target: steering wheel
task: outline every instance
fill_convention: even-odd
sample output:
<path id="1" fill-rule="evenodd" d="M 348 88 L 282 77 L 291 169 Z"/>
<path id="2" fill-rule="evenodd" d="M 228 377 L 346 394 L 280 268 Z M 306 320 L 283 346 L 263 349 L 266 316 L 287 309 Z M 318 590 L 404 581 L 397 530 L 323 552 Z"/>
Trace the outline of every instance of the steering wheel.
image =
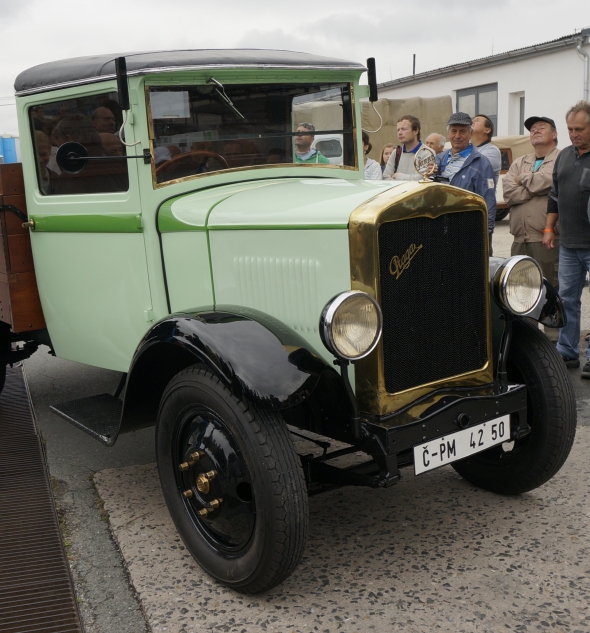
<path id="1" fill-rule="evenodd" d="M 213 158 L 222 165 L 224 169 L 228 169 L 228 164 L 224 157 L 214 152 L 203 150 L 199 150 L 197 151 L 191 151 L 180 154 L 164 162 L 156 168 L 156 174 L 166 171 L 184 161 L 189 159 L 193 162 L 198 163 L 198 168 L 206 161 L 197 159 Z"/>

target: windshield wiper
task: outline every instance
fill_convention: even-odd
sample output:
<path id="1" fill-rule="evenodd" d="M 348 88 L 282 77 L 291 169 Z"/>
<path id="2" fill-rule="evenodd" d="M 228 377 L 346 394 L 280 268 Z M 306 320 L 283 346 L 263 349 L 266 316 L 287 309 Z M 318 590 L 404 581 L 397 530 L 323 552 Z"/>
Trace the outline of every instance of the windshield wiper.
<path id="1" fill-rule="evenodd" d="M 219 81 L 212 77 L 210 77 L 205 83 L 212 83 L 216 85 L 215 91 L 219 96 L 224 103 L 238 116 L 242 119 L 245 119 L 244 115 L 240 113 L 234 105 L 230 98 L 226 95 L 224 87 Z"/>

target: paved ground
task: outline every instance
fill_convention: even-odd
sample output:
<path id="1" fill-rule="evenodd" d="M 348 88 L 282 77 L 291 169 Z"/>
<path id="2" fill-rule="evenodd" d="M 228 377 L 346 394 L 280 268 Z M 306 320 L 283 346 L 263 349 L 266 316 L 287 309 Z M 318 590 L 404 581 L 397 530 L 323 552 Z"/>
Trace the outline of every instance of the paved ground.
<path id="1" fill-rule="evenodd" d="M 193 561 L 177 535 L 163 501 L 154 464 L 101 471 L 94 478 L 153 632 L 194 633 L 221 631 L 225 633 L 334 633 L 455 631 L 459 633 L 551 630 L 584 633 L 590 630 L 590 508 L 588 491 L 590 428 L 580 429 L 574 451 L 560 474 L 539 490 L 513 498 L 489 494 L 466 483 L 449 467 L 418 478 L 408 473 L 401 483 L 385 491 L 348 488 L 310 498 L 310 536 L 302 562 L 291 577 L 276 589 L 256 597 L 244 597 L 212 581 Z"/>
<path id="2" fill-rule="evenodd" d="M 114 448 L 106 448 L 49 412 L 49 404 L 115 389 L 120 375 L 56 359 L 40 351 L 25 364 L 34 405 L 45 438 L 58 501 L 66 516 L 68 547 L 87 633 L 140 633 L 147 630 L 186 631 L 391 631 L 396 624 L 408 631 L 444 630 L 471 631 L 521 630 L 590 631 L 588 537 L 590 510 L 586 494 L 588 471 L 584 458 L 590 442 L 590 429 L 581 427 L 573 454 L 561 474 L 542 489 L 516 499 L 507 499 L 484 493 L 465 483 L 449 468 L 419 478 L 409 476 L 387 492 L 346 489 L 311 499 L 311 535 L 302 565 L 282 587 L 255 599 L 240 597 L 212 583 L 187 556 L 172 527 L 159 492 L 154 469 L 153 429 L 122 436 Z M 590 424 L 590 381 L 579 380 L 579 370 L 571 370 L 582 426 Z M 509 255 L 510 241 L 505 220 L 495 231 L 495 254 Z M 584 292 L 583 329 L 590 330 L 590 293 Z M 98 499 L 92 478 L 93 474 L 103 500 Z M 124 556 L 113 542 L 113 532 Z"/>

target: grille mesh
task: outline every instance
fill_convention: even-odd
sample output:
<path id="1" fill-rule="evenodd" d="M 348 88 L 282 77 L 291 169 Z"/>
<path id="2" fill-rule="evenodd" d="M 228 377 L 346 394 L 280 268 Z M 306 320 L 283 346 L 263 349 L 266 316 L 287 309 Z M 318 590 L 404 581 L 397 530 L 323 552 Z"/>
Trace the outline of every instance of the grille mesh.
<path id="1" fill-rule="evenodd" d="M 21 367 L 7 368 L 6 385 L 0 397 L 0 633 L 79 633 L 82 629 L 68 565 L 63 548 L 43 451 L 32 414 Z"/>
<path id="2" fill-rule="evenodd" d="M 380 279 L 381 303 L 384 320 L 383 338 L 385 381 L 387 392 L 393 393 L 481 368 L 487 360 L 486 329 L 486 297 L 487 287 L 484 244 L 484 218 L 480 212 L 470 211 L 442 215 L 434 219 L 423 217 L 387 223 L 379 228 Z"/>

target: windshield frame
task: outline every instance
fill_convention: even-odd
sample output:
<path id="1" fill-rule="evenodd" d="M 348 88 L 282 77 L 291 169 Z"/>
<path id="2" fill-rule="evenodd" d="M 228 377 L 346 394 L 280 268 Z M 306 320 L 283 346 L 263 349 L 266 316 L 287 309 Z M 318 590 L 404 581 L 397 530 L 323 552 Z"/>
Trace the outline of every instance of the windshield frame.
<path id="1" fill-rule="evenodd" d="M 348 165 L 329 164 L 283 163 L 250 165 L 217 170 L 204 173 L 193 174 L 179 178 L 158 182 L 154 158 L 155 148 L 155 130 L 151 106 L 150 91 L 154 88 L 180 88 L 186 86 L 200 86 L 207 85 L 207 79 L 200 77 L 189 77 L 185 76 L 174 81 L 168 81 L 161 76 L 151 78 L 144 83 L 145 104 L 147 117 L 150 151 L 151 155 L 152 185 L 154 189 L 158 189 L 187 181 L 255 170 L 268 169 L 280 169 L 288 171 L 297 170 L 305 169 L 359 172 L 359 154 L 357 134 L 357 118 L 355 94 L 355 83 L 348 73 L 345 77 L 338 77 L 331 73 L 329 77 L 318 78 L 317 74 L 305 78 L 298 74 L 297 79 L 285 76 L 268 78 L 236 76 L 224 77 L 220 73 L 214 76 L 220 80 L 230 96 L 232 87 L 237 85 L 272 84 L 297 84 L 308 85 L 316 83 L 327 84 L 332 83 L 347 84 L 350 97 L 350 106 L 352 145 L 354 164 Z M 295 131 L 287 134 L 295 137 Z M 316 130 L 317 135 L 324 132 L 320 130 Z M 273 178 L 283 174 L 273 174 Z M 335 172 L 330 176 L 337 177 Z M 328 175 L 325 171 L 322 175 Z"/>

